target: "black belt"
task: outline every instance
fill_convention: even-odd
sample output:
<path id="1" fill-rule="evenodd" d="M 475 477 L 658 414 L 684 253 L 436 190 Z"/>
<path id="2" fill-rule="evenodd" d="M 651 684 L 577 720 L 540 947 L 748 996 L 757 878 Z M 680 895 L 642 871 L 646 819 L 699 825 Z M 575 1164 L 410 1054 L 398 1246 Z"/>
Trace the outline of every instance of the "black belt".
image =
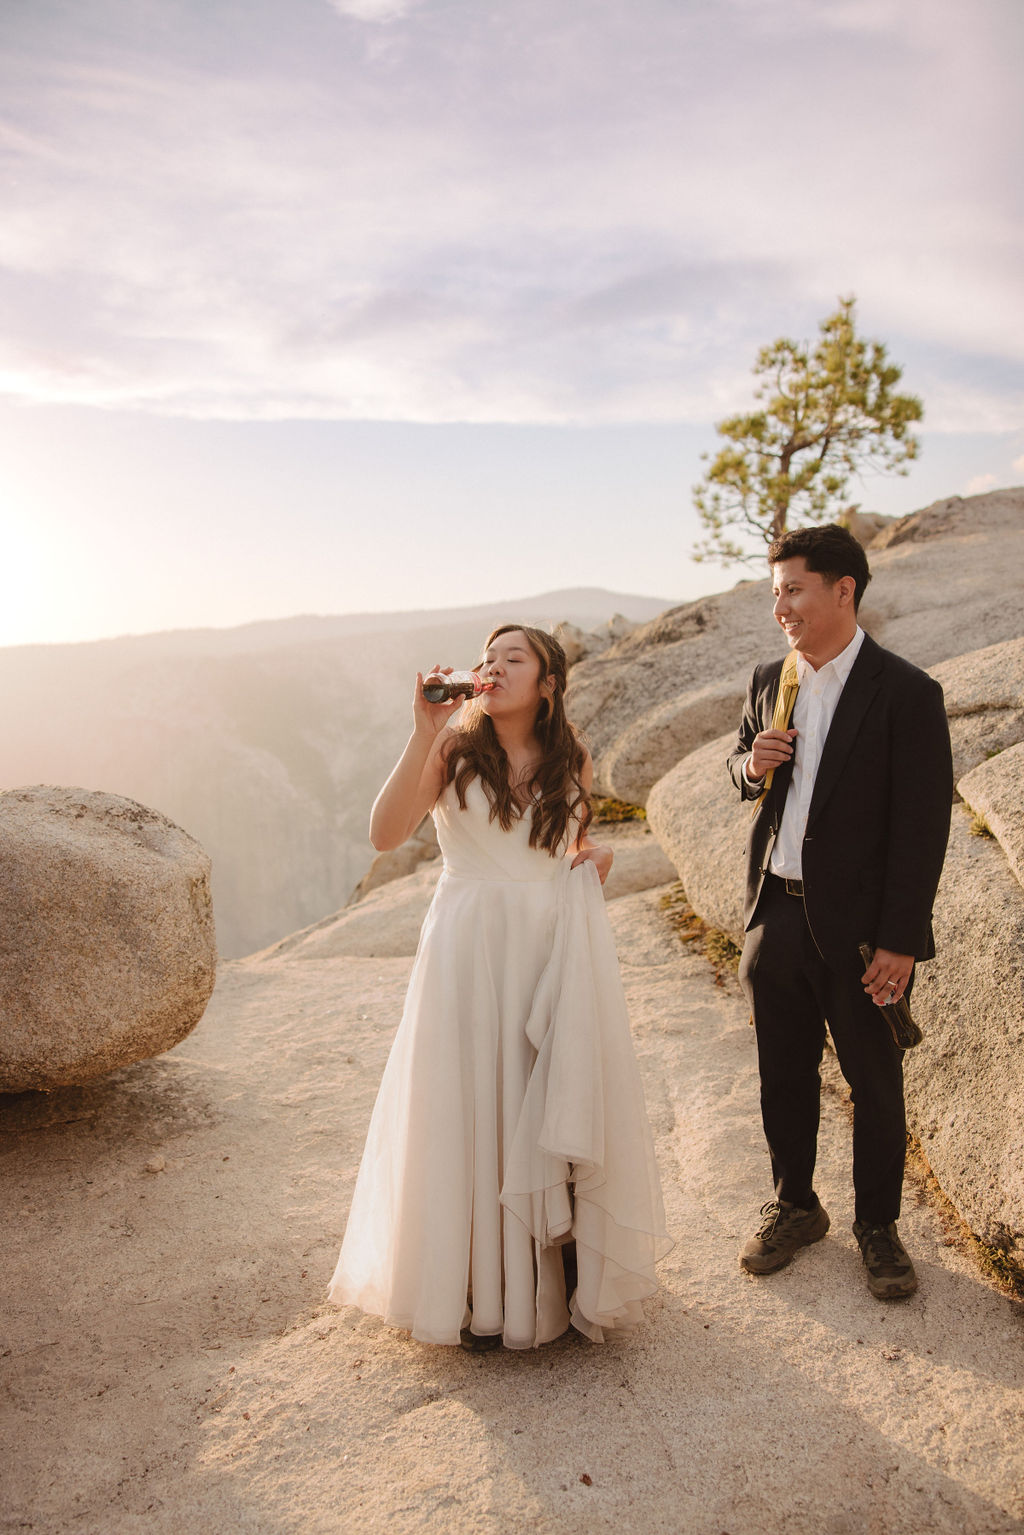
<path id="1" fill-rule="evenodd" d="M 791 896 L 802 899 L 804 895 L 804 885 L 802 880 L 779 876 L 772 874 L 771 877 L 784 887 L 786 893 Z"/>

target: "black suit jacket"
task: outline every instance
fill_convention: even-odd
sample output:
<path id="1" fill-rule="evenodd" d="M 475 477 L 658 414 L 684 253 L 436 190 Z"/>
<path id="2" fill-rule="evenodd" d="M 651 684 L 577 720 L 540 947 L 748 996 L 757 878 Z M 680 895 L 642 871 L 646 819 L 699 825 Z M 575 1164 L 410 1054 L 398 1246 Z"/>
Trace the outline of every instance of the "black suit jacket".
<path id="1" fill-rule="evenodd" d="M 861 941 L 922 960 L 934 956 L 931 915 L 949 832 L 953 785 L 950 743 L 941 687 L 924 672 L 866 637 L 839 699 L 818 766 L 802 851 L 803 882 L 808 923 L 818 948 L 829 963 L 841 968 L 860 964 L 856 948 Z M 790 763 L 775 773 L 771 789 L 753 819 L 747 851 L 746 924 L 750 928 L 778 830 L 793 769 Z M 778 660 L 757 666 L 752 676 L 736 746 L 728 758 L 730 772 L 744 799 L 754 800 L 760 791 L 747 786 L 741 769 L 757 733 L 770 727 L 782 663 Z"/>

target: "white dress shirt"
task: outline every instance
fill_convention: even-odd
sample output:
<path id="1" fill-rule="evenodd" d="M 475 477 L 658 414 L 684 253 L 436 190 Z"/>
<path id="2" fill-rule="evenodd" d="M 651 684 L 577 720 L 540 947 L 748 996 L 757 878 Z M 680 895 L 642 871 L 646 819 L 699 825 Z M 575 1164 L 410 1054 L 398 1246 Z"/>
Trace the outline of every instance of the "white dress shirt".
<path id="1" fill-rule="evenodd" d="M 795 743 L 794 764 L 779 830 L 771 854 L 769 868 L 774 875 L 802 880 L 802 847 L 815 780 L 825 741 L 841 694 L 864 640 L 864 632 L 858 625 L 854 638 L 840 654 L 816 670 L 798 653 L 797 673 L 800 684 L 790 725 L 798 732 Z"/>

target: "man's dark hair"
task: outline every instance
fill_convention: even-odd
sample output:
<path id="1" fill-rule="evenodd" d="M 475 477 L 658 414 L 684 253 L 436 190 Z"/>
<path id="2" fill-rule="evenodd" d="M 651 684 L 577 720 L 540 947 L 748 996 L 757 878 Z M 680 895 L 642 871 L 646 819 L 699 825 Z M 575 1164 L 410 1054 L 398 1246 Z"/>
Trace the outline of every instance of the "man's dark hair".
<path id="1" fill-rule="evenodd" d="M 863 547 L 847 529 L 839 525 L 823 525 L 788 530 L 770 544 L 767 560 L 771 566 L 792 558 L 803 558 L 809 571 L 820 574 L 830 586 L 843 576 L 851 576 L 855 582 L 855 612 L 870 579 L 870 571 Z"/>

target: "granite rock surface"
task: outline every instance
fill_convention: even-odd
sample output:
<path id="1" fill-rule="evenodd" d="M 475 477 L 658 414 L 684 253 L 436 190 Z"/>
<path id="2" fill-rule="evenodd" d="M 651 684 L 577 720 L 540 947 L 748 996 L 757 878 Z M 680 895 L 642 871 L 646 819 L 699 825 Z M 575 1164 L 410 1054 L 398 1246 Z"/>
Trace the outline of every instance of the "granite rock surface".
<path id="1" fill-rule="evenodd" d="M 651 789 L 646 814 L 652 830 L 674 865 L 693 908 L 708 925 L 726 932 L 742 944 L 744 849 L 754 802 L 742 802 L 726 769 L 726 758 L 735 740 L 735 728 L 687 756 Z"/>
<path id="2" fill-rule="evenodd" d="M 943 687 L 946 711 L 949 719 L 955 778 L 959 778 L 989 758 L 1024 740 L 1024 637 L 1019 637 L 963 654 L 932 667 L 930 672 Z"/>
<path id="3" fill-rule="evenodd" d="M 1024 887 L 1024 741 L 982 762 L 959 782 L 958 791 L 992 838 L 997 841 L 1018 884 Z"/>
<path id="4" fill-rule="evenodd" d="M 936 959 L 917 967 L 912 1009 L 925 1034 L 922 1044 L 908 1053 L 905 1067 L 908 1120 L 939 1183 L 973 1232 L 990 1246 L 1008 1253 L 1019 1263 L 1024 1263 L 1024 1000 L 1024 894 L 997 840 L 971 833 L 969 809 L 961 805 L 954 810 L 949 847 L 935 908 Z M 1017 765 L 1017 795 L 1024 789 L 1024 774 Z"/>
<path id="5" fill-rule="evenodd" d="M 119 796 L 79 789 L 35 786 L 0 793 L 0 1091 L 9 1093 L 74 1085 L 160 1053 L 182 1040 L 201 1018 L 215 982 L 216 949 L 210 889 L 210 860 L 195 840 L 163 815 Z"/>

